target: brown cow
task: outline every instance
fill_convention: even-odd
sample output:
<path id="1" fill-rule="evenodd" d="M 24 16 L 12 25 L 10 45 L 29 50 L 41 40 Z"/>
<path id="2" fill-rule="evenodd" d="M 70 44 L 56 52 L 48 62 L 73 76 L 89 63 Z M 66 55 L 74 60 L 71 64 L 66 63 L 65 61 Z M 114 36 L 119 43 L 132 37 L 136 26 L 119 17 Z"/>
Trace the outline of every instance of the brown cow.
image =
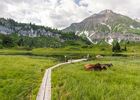
<path id="1" fill-rule="evenodd" d="M 95 65 L 93 64 L 86 64 L 84 68 L 86 69 L 84 70 L 92 70 Z"/>
<path id="2" fill-rule="evenodd" d="M 109 67 L 113 66 L 113 64 L 111 63 L 109 64 L 105 64 Z"/>
<path id="3" fill-rule="evenodd" d="M 96 64 L 89 64 L 85 65 L 85 70 L 102 70 L 101 66 L 102 65 L 98 63 Z"/>
<path id="4" fill-rule="evenodd" d="M 102 70 L 106 70 L 108 66 L 109 67 L 113 66 L 113 64 L 102 64 L 99 63 L 95 64 L 86 64 L 85 66 L 85 70 L 96 70 L 97 72 L 97 70 L 101 71 Z"/>
<path id="5" fill-rule="evenodd" d="M 104 68 L 113 66 L 113 64 L 111 63 L 109 64 L 101 64 L 101 67 Z"/>

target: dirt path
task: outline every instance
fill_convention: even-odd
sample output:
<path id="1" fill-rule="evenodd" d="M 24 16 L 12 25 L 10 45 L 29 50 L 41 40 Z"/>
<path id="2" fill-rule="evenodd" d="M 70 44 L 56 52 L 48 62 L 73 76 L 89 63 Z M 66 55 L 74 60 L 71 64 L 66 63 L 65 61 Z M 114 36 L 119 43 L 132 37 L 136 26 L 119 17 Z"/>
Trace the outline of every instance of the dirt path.
<path id="1" fill-rule="evenodd" d="M 46 70 L 43 78 L 42 81 L 38 94 L 36 100 L 51 100 L 51 71 L 55 68 L 60 67 L 62 65 L 73 63 L 79 62 L 87 60 L 88 59 L 79 59 L 75 60 L 71 60 L 67 62 L 63 63 L 60 63 L 47 69 Z"/>

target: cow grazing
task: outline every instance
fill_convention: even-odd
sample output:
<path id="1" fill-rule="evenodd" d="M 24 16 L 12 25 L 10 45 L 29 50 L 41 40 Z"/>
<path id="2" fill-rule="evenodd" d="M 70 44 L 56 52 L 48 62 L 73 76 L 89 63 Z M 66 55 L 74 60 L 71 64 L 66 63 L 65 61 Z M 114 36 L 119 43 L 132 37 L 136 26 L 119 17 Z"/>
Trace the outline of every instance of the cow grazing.
<path id="1" fill-rule="evenodd" d="M 86 69 L 84 70 L 94 70 L 92 69 L 96 66 L 93 64 L 86 64 L 84 68 Z"/>
<path id="2" fill-rule="evenodd" d="M 114 65 L 111 63 L 109 64 L 101 64 L 101 65 L 102 68 L 106 67 L 110 67 Z"/>
<path id="3" fill-rule="evenodd" d="M 89 64 L 85 65 L 85 70 L 102 70 L 101 66 L 102 65 L 98 63 L 96 64 Z"/>
<path id="4" fill-rule="evenodd" d="M 111 63 L 106 65 L 109 67 L 112 67 L 114 65 Z"/>
<path id="5" fill-rule="evenodd" d="M 96 64 L 86 64 L 84 68 L 86 69 L 84 70 L 96 70 L 97 71 L 98 70 L 99 71 L 108 69 L 106 68 L 109 67 L 113 66 L 113 64 L 102 64 L 98 63 Z"/>

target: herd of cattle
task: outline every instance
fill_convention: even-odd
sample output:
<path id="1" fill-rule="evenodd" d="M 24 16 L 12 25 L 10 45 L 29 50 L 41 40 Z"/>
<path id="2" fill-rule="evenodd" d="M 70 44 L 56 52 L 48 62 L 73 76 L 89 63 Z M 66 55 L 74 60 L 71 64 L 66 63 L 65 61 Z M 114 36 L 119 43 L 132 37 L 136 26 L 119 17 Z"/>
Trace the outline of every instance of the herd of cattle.
<path id="1" fill-rule="evenodd" d="M 113 66 L 113 64 L 102 64 L 99 63 L 95 64 L 86 64 L 85 66 L 85 70 L 89 71 L 92 70 L 99 71 L 108 69 L 106 68 L 109 67 Z"/>

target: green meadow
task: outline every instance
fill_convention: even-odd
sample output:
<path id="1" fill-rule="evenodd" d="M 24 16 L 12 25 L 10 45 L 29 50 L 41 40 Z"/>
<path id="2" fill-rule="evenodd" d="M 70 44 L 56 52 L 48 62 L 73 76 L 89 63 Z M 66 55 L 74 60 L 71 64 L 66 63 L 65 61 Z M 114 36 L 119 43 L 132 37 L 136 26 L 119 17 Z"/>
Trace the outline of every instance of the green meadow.
<path id="1" fill-rule="evenodd" d="M 35 100 L 36 96 L 40 86 L 42 80 L 43 74 L 44 76 L 45 69 L 57 63 L 57 60 L 53 58 L 40 57 L 30 56 L 9 56 L 1 55 L 0 58 L 0 100 Z"/>
<path id="2" fill-rule="evenodd" d="M 64 57 L 66 55 L 67 57 L 71 57 L 76 58 L 74 57 L 80 58 L 86 56 L 88 54 L 90 54 L 92 56 L 98 55 L 111 56 L 117 53 L 113 53 L 112 50 L 112 46 L 107 44 L 101 44 L 99 45 L 95 45 L 79 46 L 68 46 L 61 48 L 34 48 L 30 49 L 20 48 L 13 48 L 7 49 L 9 48 L 4 49 L 0 49 L 0 55 L 29 55 L 40 56 L 57 57 Z M 129 43 L 131 44 L 127 44 L 127 51 L 118 52 L 117 54 L 120 54 L 130 56 L 140 56 L 140 44 L 138 43 Z M 124 48 L 124 46 L 122 42 L 121 47 L 123 50 Z"/>
<path id="3" fill-rule="evenodd" d="M 20 48 L 6 48 L 0 49 L 0 100 L 35 100 L 40 85 L 46 68 L 50 67 L 60 62 L 64 62 L 65 60 L 64 56 L 67 56 L 67 59 L 77 59 L 85 57 L 89 54 L 91 59 L 91 61 L 74 64 L 66 65 L 59 68 L 55 70 L 52 74 L 52 99 L 55 100 L 113 100 L 139 100 L 140 94 L 139 89 L 140 91 L 140 73 L 139 75 L 140 67 L 139 69 L 140 63 L 140 44 L 131 44 L 127 45 L 127 51 L 123 51 L 118 53 L 112 53 L 112 46 L 103 44 L 103 45 L 76 46 L 68 46 L 61 48 L 34 48 L 30 49 Z M 96 62 L 103 63 L 113 63 L 113 67 L 105 71 L 97 72 L 92 71 L 88 72 L 83 69 L 84 65 L 88 63 L 98 63 Z M 95 55 L 102 55 L 105 57 L 102 59 L 95 59 Z M 120 46 L 124 49 L 124 44 Z M 115 55 L 120 56 L 117 57 L 111 55 Z M 127 56 L 125 57 L 120 57 L 122 56 Z"/>
<path id="4" fill-rule="evenodd" d="M 53 73 L 52 74 L 52 100 L 140 100 L 140 58 L 130 57 L 103 57 L 105 58 L 92 60 L 90 61 L 73 64 L 62 66 L 60 68 L 54 69 Z M 108 70 L 100 71 L 85 71 L 84 69 L 84 65 L 91 63 L 89 64 L 102 63 L 112 63 L 113 67 L 106 69 Z"/>
<path id="5" fill-rule="evenodd" d="M 40 48 L 32 49 L 31 53 L 34 55 L 39 55 L 54 56 L 65 56 L 63 55 L 72 56 L 76 56 L 81 58 L 82 57 L 88 54 L 90 54 L 92 56 L 98 55 L 111 56 L 114 54 L 117 54 L 115 53 L 113 53 L 112 50 L 112 46 L 107 44 L 98 44 L 100 45 L 96 45 L 82 46 L 68 46 L 61 48 Z M 138 43 L 129 43 L 131 44 L 127 44 L 127 51 L 123 51 L 123 50 L 122 51 L 117 53 L 118 54 L 126 55 L 131 56 L 140 56 L 140 44 Z M 119 44 L 121 45 L 121 49 L 122 49 L 124 49 L 125 45 L 123 43 Z"/>

